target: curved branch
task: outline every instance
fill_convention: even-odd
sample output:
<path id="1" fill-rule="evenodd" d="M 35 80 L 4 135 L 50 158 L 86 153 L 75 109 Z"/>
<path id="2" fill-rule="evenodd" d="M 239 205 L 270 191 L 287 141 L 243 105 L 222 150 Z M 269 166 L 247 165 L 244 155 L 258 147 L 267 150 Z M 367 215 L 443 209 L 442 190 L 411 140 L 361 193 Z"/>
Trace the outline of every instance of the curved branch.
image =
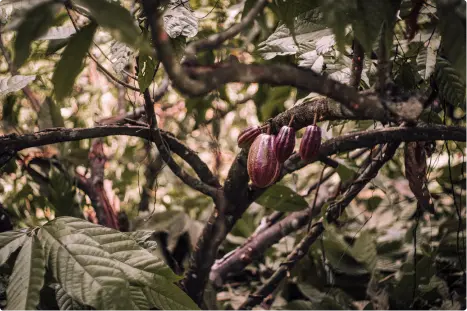
<path id="1" fill-rule="evenodd" d="M 431 126 L 409 128 L 385 128 L 368 131 L 350 133 L 329 140 L 323 143 L 320 149 L 320 155 L 325 156 L 361 148 L 370 147 L 387 142 L 449 140 L 458 141 L 466 141 L 466 127 L 434 125 Z M 77 129 L 59 128 L 53 128 L 29 134 L 19 135 L 15 133 L 7 135 L 0 136 L 0 149 L 5 151 L 1 153 L 8 152 L 16 152 L 28 148 L 63 142 L 117 135 L 133 136 L 151 140 L 150 133 L 152 132 L 148 128 L 139 126 L 97 126 L 99 127 Z M 178 141 L 170 133 L 160 130 L 172 150 L 183 159 L 186 159 L 185 151 L 192 156 L 190 165 L 196 165 L 195 172 L 202 174 L 206 167 L 201 170 L 201 164 L 207 165 L 199 159 L 196 159 L 196 153 Z M 284 164 L 288 173 L 306 166 L 299 159 L 299 155 L 294 155 Z"/>
<path id="2" fill-rule="evenodd" d="M 85 139 L 120 135 L 140 137 L 152 141 L 151 137 L 155 132 L 146 127 L 136 126 L 102 126 L 98 127 L 79 129 L 53 128 L 38 132 L 22 135 L 12 134 L 4 136 L 0 136 L 0 155 L 3 154 L 3 149 L 6 152 L 16 152 L 28 148 L 63 142 L 80 140 Z M 194 151 L 185 146 L 170 134 L 161 130 L 161 134 L 169 145 L 169 148 L 186 161 L 203 180 L 209 180 L 213 178 L 206 173 L 210 170 L 205 163 L 198 157 Z M 188 185 L 197 190 L 209 196 L 215 196 L 217 189 L 204 183 L 183 171 L 175 173 Z"/>
<path id="3" fill-rule="evenodd" d="M 391 119 L 397 119 L 413 121 L 420 115 L 423 106 L 420 102 L 420 96 L 408 96 L 399 102 L 394 102 L 383 103 L 376 94 L 368 93 L 360 93 L 352 87 L 346 85 L 330 79 L 311 70 L 287 65 L 267 65 L 253 64 L 249 65 L 232 62 L 217 63 L 214 67 L 198 66 L 181 66 L 174 56 L 168 35 L 163 28 L 161 13 L 158 9 L 159 1 L 142 0 L 144 11 L 151 29 L 152 40 L 159 58 L 163 64 L 166 71 L 173 82 L 175 87 L 187 95 L 198 96 L 205 94 L 224 84 L 232 82 L 254 83 L 264 83 L 272 85 L 288 85 L 318 93 L 338 101 L 360 116 L 381 121 L 387 121 Z"/>
<path id="4" fill-rule="evenodd" d="M 225 41 L 234 37 L 247 27 L 254 19 L 259 12 L 263 10 L 266 5 L 268 1 L 266 0 L 258 0 L 245 17 L 238 23 L 234 25 L 228 29 L 226 31 L 208 36 L 206 39 L 195 41 L 189 44 L 185 50 L 186 58 L 189 59 L 194 59 L 197 51 L 204 49 L 213 49 L 218 47 Z"/>

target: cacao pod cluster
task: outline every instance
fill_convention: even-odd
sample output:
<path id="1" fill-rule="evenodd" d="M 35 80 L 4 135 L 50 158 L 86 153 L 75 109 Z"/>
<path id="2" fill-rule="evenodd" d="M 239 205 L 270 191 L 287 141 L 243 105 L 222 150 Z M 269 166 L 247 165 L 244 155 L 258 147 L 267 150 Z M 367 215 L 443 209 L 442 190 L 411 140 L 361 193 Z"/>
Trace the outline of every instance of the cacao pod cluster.
<path id="1" fill-rule="evenodd" d="M 254 186 L 261 188 L 267 187 L 273 184 L 279 176 L 281 171 L 282 165 L 292 154 L 294 150 L 296 141 L 296 134 L 294 129 L 289 125 L 282 126 L 277 135 L 269 134 L 269 126 L 249 126 L 240 133 L 237 143 L 240 148 L 249 148 L 247 167 L 249 176 Z M 300 144 L 299 155 L 303 161 L 308 162 L 312 160 L 318 153 L 321 143 L 321 129 L 315 125 L 310 125 L 306 127 L 305 132 Z M 267 133 L 263 133 L 264 128 L 268 129 Z"/>

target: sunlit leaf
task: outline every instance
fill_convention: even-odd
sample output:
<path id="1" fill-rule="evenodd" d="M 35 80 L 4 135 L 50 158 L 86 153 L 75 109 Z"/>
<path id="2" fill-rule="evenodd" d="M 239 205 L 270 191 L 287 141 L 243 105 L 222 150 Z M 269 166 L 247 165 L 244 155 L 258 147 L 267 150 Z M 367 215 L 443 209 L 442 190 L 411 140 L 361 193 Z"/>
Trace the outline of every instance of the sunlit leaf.
<path id="1" fill-rule="evenodd" d="M 6 95 L 9 93 L 15 92 L 23 88 L 36 79 L 36 76 L 34 75 L 25 76 L 21 75 L 15 75 L 15 76 L 3 78 L 0 78 L 0 96 Z"/>

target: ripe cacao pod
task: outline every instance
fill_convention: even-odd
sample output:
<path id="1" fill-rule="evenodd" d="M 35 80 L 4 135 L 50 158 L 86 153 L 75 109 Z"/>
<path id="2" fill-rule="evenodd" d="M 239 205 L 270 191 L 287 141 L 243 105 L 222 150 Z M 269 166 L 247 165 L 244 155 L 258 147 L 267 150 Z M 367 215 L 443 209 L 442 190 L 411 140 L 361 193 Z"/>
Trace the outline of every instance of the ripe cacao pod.
<path id="1" fill-rule="evenodd" d="M 275 153 L 277 160 L 281 163 L 285 162 L 290 156 L 293 152 L 295 145 L 295 131 L 292 127 L 283 125 L 275 139 Z"/>
<path id="2" fill-rule="evenodd" d="M 258 136 L 253 143 L 250 148 L 248 156 L 247 169 L 248 167 L 248 173 L 253 184 L 254 185 L 260 188 L 264 188 L 274 183 L 277 179 L 280 173 L 281 166 L 275 157 L 274 144 L 275 139 L 274 135 L 265 134 L 263 133 Z"/>
<path id="3" fill-rule="evenodd" d="M 256 126 L 250 126 L 246 128 L 239 134 L 237 141 L 238 146 L 241 148 L 248 148 L 254 141 L 256 137 L 260 134 L 261 134 L 261 131 L 260 127 Z"/>
<path id="4" fill-rule="evenodd" d="M 318 126 L 314 125 L 309 125 L 306 129 L 303 137 L 300 144 L 299 153 L 300 156 L 303 161 L 308 162 L 313 159 L 313 157 L 317 155 L 321 144 L 321 130 Z"/>

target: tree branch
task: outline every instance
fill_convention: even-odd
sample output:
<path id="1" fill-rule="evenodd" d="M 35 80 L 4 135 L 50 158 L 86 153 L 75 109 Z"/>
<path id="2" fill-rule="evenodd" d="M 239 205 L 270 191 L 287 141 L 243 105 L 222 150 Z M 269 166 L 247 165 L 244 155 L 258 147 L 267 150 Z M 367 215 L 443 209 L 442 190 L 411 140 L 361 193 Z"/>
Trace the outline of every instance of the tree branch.
<path id="1" fill-rule="evenodd" d="M 268 1 L 266 0 L 258 0 L 250 10 L 246 16 L 238 23 L 232 26 L 228 29 L 226 31 L 215 34 L 209 36 L 205 39 L 192 42 L 187 47 L 185 51 L 185 55 L 188 60 L 195 59 L 197 52 L 201 50 L 214 49 L 220 46 L 224 42 L 234 37 L 246 28 L 255 18 L 258 13 L 263 10 L 266 5 Z"/>
<path id="2" fill-rule="evenodd" d="M 211 269 L 209 278 L 216 286 L 220 287 L 229 273 L 235 273 L 241 271 L 256 258 L 263 256 L 266 250 L 285 236 L 301 228 L 310 222 L 310 216 L 313 218 L 320 214 L 322 205 L 334 197 L 329 193 L 320 193 L 314 210 L 310 207 L 305 210 L 291 213 L 277 223 L 278 215 L 281 217 L 283 213 L 279 212 L 273 213 L 272 221 L 267 221 L 265 225 L 261 224 L 254 233 L 244 244 L 215 262 Z M 330 178 L 336 171 L 331 168 L 323 177 L 321 183 Z M 356 152 L 349 157 L 355 159 L 363 155 L 367 150 L 363 149 Z M 315 182 L 308 190 L 307 196 L 318 187 L 319 182 Z M 255 193 L 255 198 L 259 195 Z"/>
<path id="3" fill-rule="evenodd" d="M 173 159 L 168 148 L 172 148 L 167 144 L 160 130 L 157 126 L 157 121 L 154 110 L 154 105 L 149 93 L 147 88 L 144 93 L 145 109 L 151 131 L 151 140 L 155 143 L 162 158 L 176 176 L 177 176 L 185 183 L 195 189 L 199 190 L 210 189 L 209 193 L 204 193 L 214 198 L 218 192 L 211 188 L 219 188 L 220 186 L 219 182 L 209 169 L 205 163 L 201 161 L 195 153 L 187 150 L 182 150 L 184 146 L 177 140 L 172 137 L 172 147 L 178 148 L 179 154 L 175 151 L 179 156 L 184 151 L 186 154 L 181 158 L 186 159 L 188 164 L 190 164 L 199 176 L 202 181 L 198 180 L 185 172 Z M 206 187 L 198 188 L 205 183 L 205 180 L 207 182 Z"/>
<path id="4" fill-rule="evenodd" d="M 233 273 L 241 271 L 255 259 L 264 256 L 265 251 L 285 236 L 307 225 L 310 221 L 310 216 L 313 218 L 320 214 L 322 206 L 331 198 L 331 194 L 327 193 L 319 195 L 314 210 L 311 206 L 304 210 L 291 213 L 280 221 L 258 233 L 239 248 L 229 255 L 215 262 L 210 273 L 209 278 L 215 286 L 220 287 L 229 273 Z"/>
<path id="5" fill-rule="evenodd" d="M 307 254 L 309 248 L 319 237 L 325 231 L 323 219 L 315 224 L 302 241 L 295 247 L 293 251 L 264 285 L 257 290 L 254 294 L 250 294 L 246 301 L 241 305 L 239 309 L 250 309 L 259 303 L 277 288 L 277 287 L 287 274 L 304 255 Z M 375 177 L 383 165 L 393 157 L 400 143 L 392 143 L 385 146 L 381 154 L 376 160 L 372 158 L 372 161 L 365 170 L 345 193 L 342 199 L 331 205 L 326 215 L 327 221 L 331 223 L 336 221 L 344 211 L 347 206 L 366 185 L 370 181 Z"/>
<path id="6" fill-rule="evenodd" d="M 358 90 L 360 84 L 363 67 L 364 59 L 364 50 L 362 46 L 359 41 L 355 38 L 354 37 L 353 46 L 353 52 L 351 72 L 350 80 L 349 85 L 354 88 Z"/>
<path id="7" fill-rule="evenodd" d="M 96 139 L 92 144 L 89 154 L 89 158 L 91 169 L 91 178 L 87 180 L 90 197 L 96 212 L 100 224 L 119 230 L 119 227 L 117 217 L 112 205 L 111 205 L 103 186 L 104 182 L 104 170 L 107 159 L 103 149 L 103 143 L 102 139 Z"/>
<path id="8" fill-rule="evenodd" d="M 152 40 L 158 55 L 175 87 L 185 94 L 195 96 L 203 95 L 224 84 L 232 82 L 255 83 L 263 83 L 273 85 L 288 85 L 325 95 L 341 103 L 356 114 L 360 116 L 385 122 L 392 119 L 399 120 L 415 120 L 420 114 L 423 108 L 418 95 L 405 96 L 400 102 L 391 102 L 384 104 L 375 93 L 361 93 L 349 86 L 330 79 L 311 70 L 283 64 L 269 65 L 252 64 L 248 65 L 229 61 L 211 66 L 188 66 L 182 67 L 174 57 L 169 37 L 163 28 L 163 22 L 158 9 L 159 1 L 142 0 L 144 11 L 151 29 Z"/>
<path id="9" fill-rule="evenodd" d="M 102 126 L 93 128 L 79 129 L 53 128 L 38 132 L 22 135 L 12 134 L 4 136 L 0 136 L 0 146 L 1 154 L 9 152 L 16 152 L 28 148 L 69 141 L 75 141 L 85 139 L 120 135 L 140 137 L 145 139 L 151 141 L 151 130 L 146 127 L 136 126 Z M 212 180 L 212 174 L 207 166 L 197 155 L 194 151 L 185 146 L 169 133 L 164 131 L 160 130 L 161 134 L 167 143 L 170 149 L 189 164 L 202 180 Z M 218 190 L 189 175 L 184 170 L 181 176 L 190 182 L 193 188 L 207 195 L 213 196 Z"/>

